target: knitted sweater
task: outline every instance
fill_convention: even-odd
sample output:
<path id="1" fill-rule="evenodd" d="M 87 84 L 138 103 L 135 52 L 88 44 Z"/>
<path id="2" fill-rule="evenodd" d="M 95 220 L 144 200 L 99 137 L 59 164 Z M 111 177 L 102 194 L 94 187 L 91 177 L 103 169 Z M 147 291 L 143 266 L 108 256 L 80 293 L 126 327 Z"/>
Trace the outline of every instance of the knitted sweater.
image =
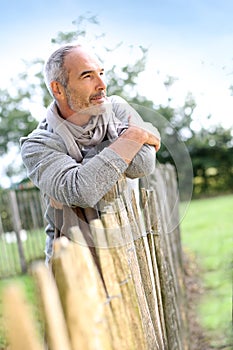
<path id="1" fill-rule="evenodd" d="M 129 165 L 117 154 L 102 143 L 100 147 L 97 146 L 93 147 L 93 153 L 92 157 L 85 161 L 85 155 L 83 160 L 79 162 L 70 156 L 65 144 L 61 137 L 55 133 L 49 127 L 46 117 L 30 135 L 21 139 L 21 153 L 23 161 L 27 169 L 29 177 L 40 190 L 47 200 L 47 204 L 46 217 L 50 224 L 54 226 L 54 208 L 52 208 L 48 199 L 53 198 L 67 207 L 79 207 L 83 208 L 94 207 L 107 192 L 113 187 L 123 174 L 132 179 L 149 175 L 154 170 L 155 164 L 155 148 L 144 144 Z M 116 96 L 113 96 L 108 98 L 112 105 L 112 111 L 123 124 L 128 118 L 130 107 L 131 121 L 138 124 L 138 123 L 146 129 L 154 130 L 154 134 L 158 134 L 157 129 L 148 124 L 143 122 L 141 118 L 124 100 Z"/>

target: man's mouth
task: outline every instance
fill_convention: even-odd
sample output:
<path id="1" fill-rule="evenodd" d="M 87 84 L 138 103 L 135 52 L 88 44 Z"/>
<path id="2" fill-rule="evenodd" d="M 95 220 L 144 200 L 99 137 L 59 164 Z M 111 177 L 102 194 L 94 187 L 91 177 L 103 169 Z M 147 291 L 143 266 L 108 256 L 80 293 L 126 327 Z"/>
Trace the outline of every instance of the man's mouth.
<path id="1" fill-rule="evenodd" d="M 91 101 L 94 101 L 100 103 L 105 102 L 106 98 L 106 95 L 104 93 L 101 93 L 97 94 L 91 97 Z"/>

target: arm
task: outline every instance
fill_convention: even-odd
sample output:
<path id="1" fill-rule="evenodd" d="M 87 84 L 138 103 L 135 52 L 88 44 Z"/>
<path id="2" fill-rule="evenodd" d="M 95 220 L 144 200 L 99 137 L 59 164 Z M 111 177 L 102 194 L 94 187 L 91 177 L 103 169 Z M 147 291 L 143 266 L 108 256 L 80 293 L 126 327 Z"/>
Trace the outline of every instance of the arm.
<path id="1" fill-rule="evenodd" d="M 129 159 L 128 163 L 129 165 L 126 171 L 126 176 L 133 178 L 142 177 L 150 174 L 154 171 L 155 165 L 156 154 L 155 150 L 158 151 L 160 144 L 160 135 L 157 129 L 150 123 L 143 121 L 141 117 L 125 100 L 118 96 L 111 96 L 110 98 L 112 105 L 113 111 L 117 117 L 119 119 L 124 123 L 128 121 L 130 115 L 130 130 L 127 130 L 122 137 L 122 140 L 124 137 L 124 143 L 121 148 L 123 152 L 130 149 L 134 151 L 134 158 L 132 153 L 130 158 L 128 154 Z M 121 152 L 121 156 L 124 158 L 126 155 Z M 116 146 L 120 148 L 120 145 Z M 128 140 L 126 143 L 126 138 Z"/>
<path id="2" fill-rule="evenodd" d="M 144 144 L 148 144 L 149 145 L 154 146 L 156 151 L 160 149 L 160 141 L 157 136 L 141 128 L 134 125 L 130 125 L 128 129 L 114 142 L 108 147 L 115 151 L 118 154 L 125 160 L 129 165 L 135 156 L 141 149 Z"/>
<path id="3" fill-rule="evenodd" d="M 21 141 L 21 153 L 23 161 L 28 171 L 28 175 L 37 187 L 44 193 L 58 201 L 69 206 L 93 207 L 112 187 L 126 170 L 129 165 L 115 152 L 107 147 L 97 155 L 85 164 L 78 163 L 73 158 L 68 155 L 64 144 L 57 135 L 43 130 L 37 131 Z"/>

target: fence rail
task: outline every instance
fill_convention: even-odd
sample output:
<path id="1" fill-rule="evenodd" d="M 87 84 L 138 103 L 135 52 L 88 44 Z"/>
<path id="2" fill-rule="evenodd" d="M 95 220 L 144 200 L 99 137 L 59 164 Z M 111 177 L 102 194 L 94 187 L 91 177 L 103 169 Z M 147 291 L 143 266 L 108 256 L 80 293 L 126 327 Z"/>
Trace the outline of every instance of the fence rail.
<path id="1" fill-rule="evenodd" d="M 39 294 L 44 313 L 48 346 L 52 350 L 75 350 L 79 349 L 92 350 L 133 350 L 137 349 L 148 350 L 185 350 L 189 348 L 185 304 L 185 290 L 183 280 L 182 253 L 180 237 L 176 179 L 174 168 L 168 165 L 159 168 L 151 179 L 147 179 L 153 188 L 141 188 L 139 207 L 134 195 L 129 199 L 124 193 L 109 201 L 100 218 L 92 221 L 90 226 L 95 247 L 89 247 L 84 244 L 83 234 L 78 227 L 71 228 L 72 242 L 63 237 L 55 241 L 54 248 L 55 252 L 52 264 L 53 275 L 40 263 L 33 267 L 33 273 L 39 288 Z M 19 321 L 21 313 L 31 326 L 31 316 L 27 311 L 19 293 L 16 288 L 6 290 L 4 301 L 5 312 L 12 350 L 25 349 L 43 349 L 42 343 L 35 337 L 28 339 L 28 324 Z M 11 307 L 12 303 L 18 306 L 18 316 L 17 322 L 18 332 L 15 331 L 16 326 Z M 93 260 L 93 248 L 96 256 Z M 35 335 L 35 329 L 30 330 Z"/>

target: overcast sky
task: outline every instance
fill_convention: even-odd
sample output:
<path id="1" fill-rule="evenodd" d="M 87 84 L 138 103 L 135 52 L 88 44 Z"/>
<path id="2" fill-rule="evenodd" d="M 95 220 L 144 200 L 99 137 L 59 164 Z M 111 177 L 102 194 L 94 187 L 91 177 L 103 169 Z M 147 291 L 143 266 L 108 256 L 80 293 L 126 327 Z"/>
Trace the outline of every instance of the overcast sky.
<path id="1" fill-rule="evenodd" d="M 146 72 L 142 76 L 139 82 L 139 91 L 154 101 L 156 105 L 166 103 L 167 93 L 163 84 L 166 75 L 171 75 L 179 79 L 169 93 L 176 104 L 181 106 L 187 92 L 192 92 L 197 102 L 196 117 L 199 121 L 204 120 L 207 115 L 212 114 L 212 123 L 221 122 L 227 126 L 232 125 L 233 101 L 229 88 L 233 81 L 233 1 L 229 0 L 166 0 L 124 1 L 120 0 L 113 2 L 104 0 L 100 2 L 95 1 L 63 0 L 40 1 L 26 0 L 0 0 L 1 7 L 0 38 L 1 47 L 0 84 L 1 88 L 8 86 L 10 78 L 23 70 L 22 59 L 29 60 L 39 57 L 46 58 L 53 48 L 50 38 L 55 37 L 58 31 L 70 31 L 75 29 L 71 22 L 88 11 L 99 18 L 100 26 L 95 29 L 107 34 L 104 43 L 108 47 L 123 40 L 123 49 L 119 58 L 116 54 L 112 63 L 121 63 L 121 58 L 126 62 L 132 59 L 124 49 L 130 45 L 149 47 L 149 52 Z"/>

